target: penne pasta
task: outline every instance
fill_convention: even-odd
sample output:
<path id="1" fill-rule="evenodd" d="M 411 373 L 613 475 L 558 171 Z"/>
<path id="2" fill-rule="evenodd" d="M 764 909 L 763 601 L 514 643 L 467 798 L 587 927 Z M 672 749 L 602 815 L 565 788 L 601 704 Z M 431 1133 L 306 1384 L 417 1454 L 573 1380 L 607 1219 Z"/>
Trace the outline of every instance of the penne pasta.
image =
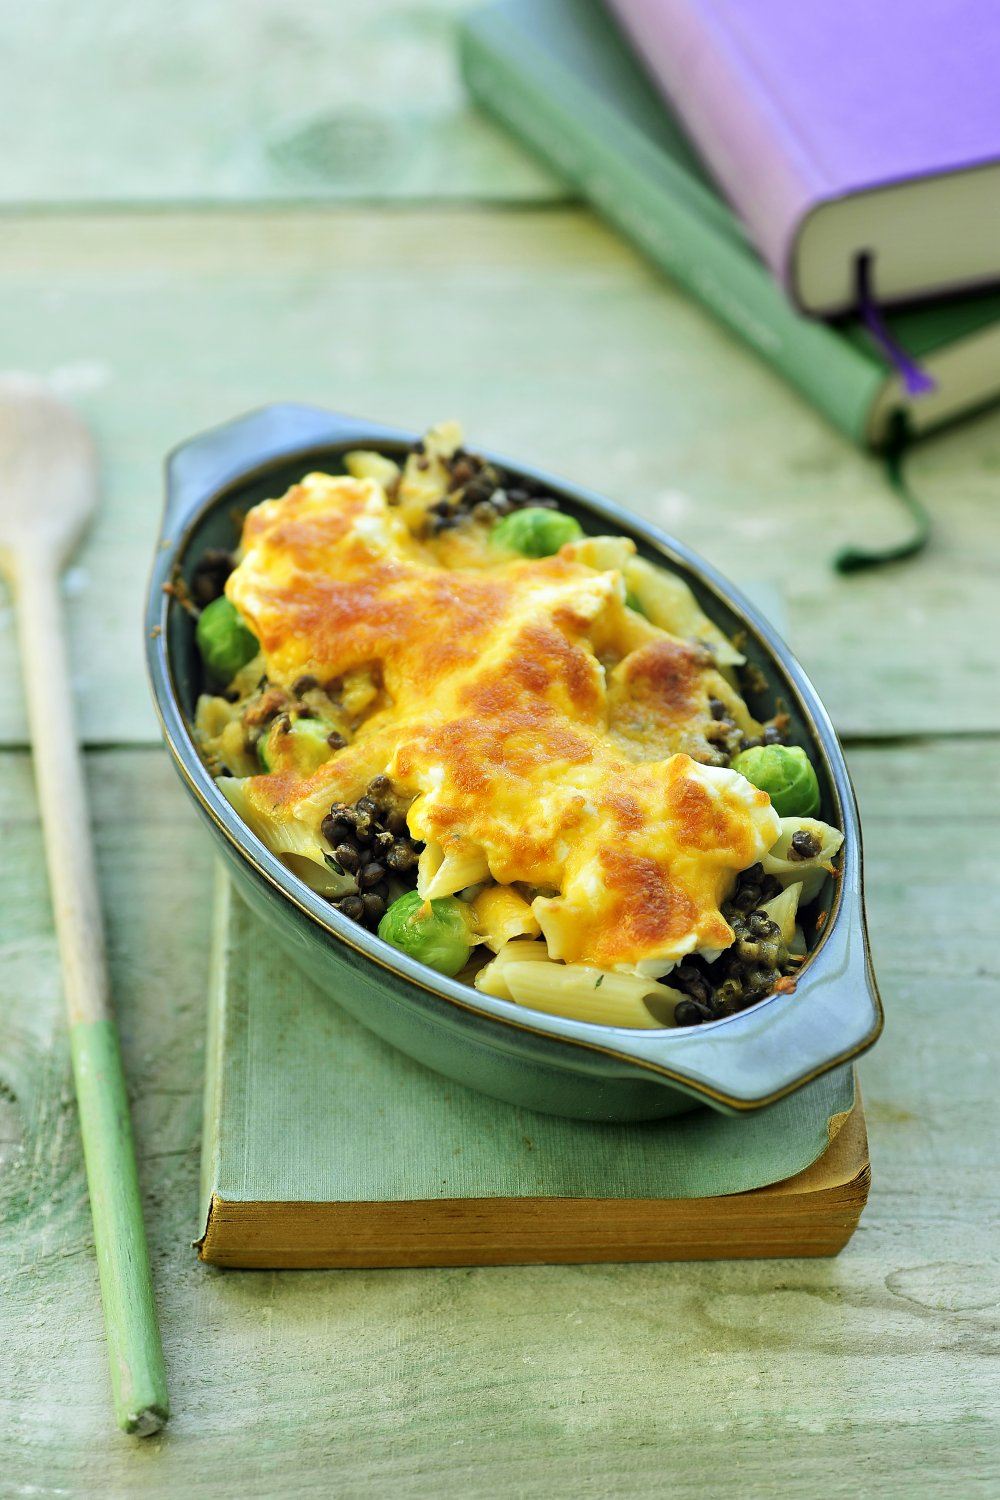
<path id="1" fill-rule="evenodd" d="M 387 491 L 393 490 L 399 481 L 401 472 L 398 465 L 392 460 L 375 452 L 367 450 L 354 450 L 345 454 L 344 462 L 347 473 L 357 479 L 372 479 Z"/>
<path id="2" fill-rule="evenodd" d="M 432 427 L 425 435 L 419 453 L 411 453 L 403 468 L 396 492 L 401 515 L 411 529 L 419 530 L 430 507 L 444 497 L 451 479 L 448 462 L 461 441 L 461 431 L 456 422 L 445 422 Z"/>
<path id="3" fill-rule="evenodd" d="M 799 910 L 816 898 L 844 839 L 836 829 L 814 818 L 779 816 L 821 806 L 819 785 L 805 748 L 787 744 L 788 713 L 758 723 L 742 694 L 744 658 L 677 574 L 646 559 L 628 536 L 591 536 L 537 483 L 465 450 L 458 425 L 443 422 L 399 460 L 360 448 L 345 455 L 346 474 L 308 473 L 281 498 L 263 501 L 246 515 L 235 567 L 220 580 L 217 554 L 208 562 L 200 597 L 214 587 L 195 628 L 210 691 L 199 698 L 193 733 L 234 810 L 278 859 L 348 918 L 437 972 L 523 1007 L 603 1025 L 646 1028 L 697 1025 L 750 1005 L 794 973 L 805 949 Z"/>
<path id="4" fill-rule="evenodd" d="M 342 869 L 338 870 L 332 856 L 310 828 L 291 815 L 272 812 L 248 794 L 248 779 L 220 777 L 217 783 L 229 802 L 265 846 L 314 890 L 327 897 L 341 896 L 357 891 L 357 883 L 353 876 Z"/>
<path id="5" fill-rule="evenodd" d="M 635 543 L 630 538 L 610 536 L 596 536 L 569 543 L 564 549 L 565 555 L 580 561 L 597 570 L 616 569 L 624 573 L 627 564 L 635 557 L 636 551 Z"/>
<path id="6" fill-rule="evenodd" d="M 484 851 L 477 846 L 469 845 L 445 851 L 437 844 L 429 844 L 420 857 L 418 865 L 417 888 L 420 894 L 427 899 L 434 899 L 451 895 L 477 885 L 489 878 L 489 870 Z"/>
<path id="7" fill-rule="evenodd" d="M 773 876 L 784 885 L 801 883 L 800 904 L 804 906 L 815 900 L 832 868 L 832 860 L 843 844 L 844 836 L 840 831 L 821 821 L 810 818 L 782 818 L 780 834 L 763 861 L 765 873 Z M 809 857 L 797 856 L 792 847 L 792 838 L 799 833 L 809 835 L 819 846 L 816 853 Z"/>
<path id="8" fill-rule="evenodd" d="M 635 976 L 602 971 L 589 965 L 531 961 L 525 962 L 512 955 L 502 964 L 502 977 L 511 998 L 515 1003 L 550 1013 L 591 1021 L 596 1024 L 651 1029 L 673 1025 L 673 1008 L 683 998 L 680 993 L 654 981 L 641 979 Z"/>
<path id="9" fill-rule="evenodd" d="M 483 942 L 496 953 L 511 939 L 525 937 L 538 937 L 541 929 L 530 904 L 509 886 L 491 885 L 481 892 L 472 903 Z"/>
<path id="10" fill-rule="evenodd" d="M 643 614 L 655 625 L 677 637 L 702 641 L 711 648 L 717 663 L 722 666 L 740 665 L 746 660 L 724 634 L 702 611 L 686 583 L 678 576 L 641 558 L 635 557 L 625 563 L 623 571 L 627 587 L 636 600 Z"/>
<path id="11" fill-rule="evenodd" d="M 510 940 L 499 949 L 495 958 L 480 969 L 475 978 L 475 987 L 483 992 L 508 1000 L 514 999 L 504 976 L 509 963 L 550 962 L 544 942 L 518 939 Z"/>
<path id="12" fill-rule="evenodd" d="M 764 903 L 761 908 L 770 919 L 778 925 L 782 940 L 787 947 L 791 944 L 796 927 L 796 916 L 802 893 L 802 882 L 795 882 L 785 887 L 781 894 Z"/>

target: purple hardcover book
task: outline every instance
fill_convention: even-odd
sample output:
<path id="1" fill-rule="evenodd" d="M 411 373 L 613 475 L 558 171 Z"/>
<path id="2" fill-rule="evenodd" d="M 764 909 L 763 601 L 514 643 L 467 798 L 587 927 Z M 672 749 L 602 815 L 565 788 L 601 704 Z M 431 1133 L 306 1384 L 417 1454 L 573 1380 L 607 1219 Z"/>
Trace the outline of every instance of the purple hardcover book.
<path id="1" fill-rule="evenodd" d="M 610 0 L 612 7 L 773 271 L 803 310 L 829 315 L 875 298 L 886 303 L 1000 280 L 1000 0 Z"/>

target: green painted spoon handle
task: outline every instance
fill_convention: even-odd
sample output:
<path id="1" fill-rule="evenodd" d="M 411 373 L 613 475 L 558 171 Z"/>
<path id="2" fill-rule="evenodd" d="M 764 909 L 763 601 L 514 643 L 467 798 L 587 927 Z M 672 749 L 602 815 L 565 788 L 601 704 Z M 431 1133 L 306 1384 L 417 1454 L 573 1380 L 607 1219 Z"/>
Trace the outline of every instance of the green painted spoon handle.
<path id="1" fill-rule="evenodd" d="M 119 1042 L 111 1008 L 97 875 L 93 854 L 83 766 L 73 720 L 71 684 L 58 593 L 58 562 L 40 550 L 23 550 L 12 565 L 18 609 L 19 632 L 35 770 L 70 1031 L 71 1049 L 108 1343 L 111 1380 L 118 1424 L 124 1431 L 143 1436 L 159 1430 L 169 1414 L 166 1378 L 143 1221 L 132 1130 Z"/>

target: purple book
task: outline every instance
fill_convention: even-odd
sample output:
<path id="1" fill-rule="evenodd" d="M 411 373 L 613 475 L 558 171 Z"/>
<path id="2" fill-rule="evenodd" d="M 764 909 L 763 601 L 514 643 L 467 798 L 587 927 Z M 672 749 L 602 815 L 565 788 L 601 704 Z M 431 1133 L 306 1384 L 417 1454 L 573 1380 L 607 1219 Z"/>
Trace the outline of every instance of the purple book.
<path id="1" fill-rule="evenodd" d="M 767 262 L 800 308 L 827 315 L 873 300 L 891 302 L 1000 281 L 1000 0 L 609 0 L 613 8 Z"/>

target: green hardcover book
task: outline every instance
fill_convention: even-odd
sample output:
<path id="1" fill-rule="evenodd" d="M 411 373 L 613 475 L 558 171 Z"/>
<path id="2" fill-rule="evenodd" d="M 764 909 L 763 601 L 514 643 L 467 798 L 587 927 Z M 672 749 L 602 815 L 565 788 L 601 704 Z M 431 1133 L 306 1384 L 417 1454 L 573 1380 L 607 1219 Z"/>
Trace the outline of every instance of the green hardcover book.
<path id="1" fill-rule="evenodd" d="M 758 1115 L 733 1119 L 702 1108 L 685 1117 L 638 1125 L 589 1124 L 530 1113 L 463 1088 L 413 1062 L 365 1031 L 290 964 L 220 876 L 206 1080 L 201 1259 L 239 1267 L 324 1267 L 678 1259 L 833 1254 L 849 1240 L 867 1197 L 869 1170 L 863 1117 L 850 1067 L 841 1069 Z"/>
<path id="2" fill-rule="evenodd" d="M 922 434 L 1000 395 L 1000 293 L 980 294 L 900 312 L 887 319 L 892 334 L 937 382 L 933 393 L 910 399 L 896 373 L 860 323 L 824 324 L 798 315 L 749 244 L 737 219 L 712 187 L 695 154 L 597 0 L 506 0 L 463 20 L 460 30 L 463 69 L 470 92 L 654 261 L 759 352 L 855 443 L 877 447 L 888 441 L 896 413 L 903 413 L 911 435 Z"/>

